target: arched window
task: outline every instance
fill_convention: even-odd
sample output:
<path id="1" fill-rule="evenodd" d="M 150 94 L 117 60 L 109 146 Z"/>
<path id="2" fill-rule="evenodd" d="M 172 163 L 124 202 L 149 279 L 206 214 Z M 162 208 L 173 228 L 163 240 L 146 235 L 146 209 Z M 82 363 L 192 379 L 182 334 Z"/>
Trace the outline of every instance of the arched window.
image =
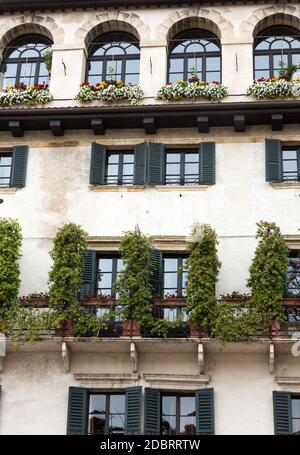
<path id="1" fill-rule="evenodd" d="M 263 30 L 256 38 L 254 44 L 254 78 L 257 79 L 261 77 L 267 78 L 277 76 L 280 68 L 280 63 L 281 61 L 288 65 L 293 64 L 300 64 L 300 33 L 295 28 L 284 26 L 275 26 Z"/>
<path id="2" fill-rule="evenodd" d="M 213 33 L 200 29 L 195 29 L 183 32 L 175 36 L 170 42 L 169 50 L 168 73 L 168 81 L 173 83 L 179 80 L 187 80 L 191 76 L 197 74 L 199 79 L 208 82 L 216 81 L 221 83 L 221 49 L 219 40 Z"/>
<path id="3" fill-rule="evenodd" d="M 50 40 L 44 37 L 37 35 L 26 35 L 16 40 L 9 45 L 6 50 L 4 56 L 2 71 L 4 74 L 4 87 L 18 83 L 30 84 L 47 83 L 49 78 L 49 75 L 45 65 L 43 56 L 46 50 L 48 50 L 52 44 Z"/>
<path id="4" fill-rule="evenodd" d="M 108 33 L 97 38 L 91 46 L 89 53 L 87 77 L 88 81 L 92 84 L 110 79 L 121 80 L 125 83 L 137 84 L 139 81 L 139 66 L 140 54 L 139 45 L 135 37 L 127 33 L 114 32 L 116 33 Z"/>

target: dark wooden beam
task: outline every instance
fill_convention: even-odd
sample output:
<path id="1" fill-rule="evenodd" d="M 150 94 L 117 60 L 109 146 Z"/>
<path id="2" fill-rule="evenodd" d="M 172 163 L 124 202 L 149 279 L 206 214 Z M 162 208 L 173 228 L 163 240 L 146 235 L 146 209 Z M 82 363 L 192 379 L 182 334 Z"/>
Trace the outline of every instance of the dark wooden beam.
<path id="1" fill-rule="evenodd" d="M 104 135 L 105 133 L 105 129 L 103 119 L 92 119 L 91 122 L 91 127 L 95 135 Z"/>
<path id="2" fill-rule="evenodd" d="M 144 118 L 143 119 L 143 124 L 146 134 L 156 134 L 157 131 L 156 126 L 155 119 L 152 117 L 146 117 Z"/>
<path id="3" fill-rule="evenodd" d="M 233 123 L 235 132 L 244 132 L 246 127 L 246 119 L 244 114 L 238 114 L 233 116 Z"/>
<path id="4" fill-rule="evenodd" d="M 63 136 L 64 134 L 64 130 L 62 125 L 62 121 L 60 120 L 50 120 L 49 124 L 51 131 L 52 129 L 52 134 L 55 136 Z"/>
<path id="5" fill-rule="evenodd" d="M 201 133 L 209 133 L 209 127 L 210 129 L 209 122 L 209 117 L 207 116 L 199 116 L 197 117 L 197 121 L 198 131 Z"/>
<path id="6" fill-rule="evenodd" d="M 275 131 L 281 131 L 283 128 L 283 115 L 281 114 L 272 114 L 271 117 L 271 122 L 272 130 Z"/>
<path id="7" fill-rule="evenodd" d="M 11 132 L 14 137 L 23 137 L 24 133 L 24 130 L 22 126 L 20 121 L 9 121 L 8 124 L 8 126 Z"/>

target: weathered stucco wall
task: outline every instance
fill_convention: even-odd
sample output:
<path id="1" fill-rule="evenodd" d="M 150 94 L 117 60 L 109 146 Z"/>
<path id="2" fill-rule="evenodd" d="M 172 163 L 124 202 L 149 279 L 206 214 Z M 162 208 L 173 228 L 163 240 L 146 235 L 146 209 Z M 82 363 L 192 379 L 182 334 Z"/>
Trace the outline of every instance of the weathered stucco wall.
<path id="1" fill-rule="evenodd" d="M 110 374 L 130 373 L 129 356 L 125 354 L 107 353 L 72 353 L 71 373 L 65 373 L 59 353 L 37 352 L 33 353 L 9 353 L 5 360 L 5 372 L 1 375 L 0 424 L 0 434 L 66 434 L 68 386 L 79 385 L 73 374 L 101 373 Z M 212 377 L 208 386 L 214 388 L 215 400 L 215 416 L 216 434 L 273 434 L 273 413 L 272 390 L 280 389 L 268 369 L 268 356 L 261 354 L 225 354 L 221 352 L 206 355 L 207 374 Z M 135 385 L 149 386 L 142 374 L 184 374 L 197 375 L 198 371 L 195 354 L 189 353 L 164 354 L 160 353 L 142 353 L 139 360 L 139 372 L 141 376 Z M 290 373 L 299 371 L 299 359 L 292 359 L 286 354 L 278 362 L 278 370 L 280 374 L 286 367 Z"/>

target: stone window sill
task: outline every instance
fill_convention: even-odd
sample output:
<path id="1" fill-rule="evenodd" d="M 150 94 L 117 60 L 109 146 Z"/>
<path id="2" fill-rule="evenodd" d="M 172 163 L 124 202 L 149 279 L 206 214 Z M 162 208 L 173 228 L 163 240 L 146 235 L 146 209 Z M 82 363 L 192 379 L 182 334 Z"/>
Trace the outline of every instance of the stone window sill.
<path id="1" fill-rule="evenodd" d="M 131 192 L 142 191 L 146 189 L 154 188 L 158 191 L 205 191 L 208 187 L 208 185 L 195 185 L 191 186 L 177 185 L 156 185 L 154 186 L 142 185 L 91 185 L 89 187 L 90 191 L 97 192 Z"/>
<path id="2" fill-rule="evenodd" d="M 295 181 L 293 182 L 270 182 L 270 186 L 275 189 L 300 189 L 300 183 L 299 181 Z"/>
<path id="3" fill-rule="evenodd" d="M 18 190 L 18 188 L 14 187 L 10 187 L 6 188 L 0 188 L 0 194 L 5 194 L 16 193 Z"/>

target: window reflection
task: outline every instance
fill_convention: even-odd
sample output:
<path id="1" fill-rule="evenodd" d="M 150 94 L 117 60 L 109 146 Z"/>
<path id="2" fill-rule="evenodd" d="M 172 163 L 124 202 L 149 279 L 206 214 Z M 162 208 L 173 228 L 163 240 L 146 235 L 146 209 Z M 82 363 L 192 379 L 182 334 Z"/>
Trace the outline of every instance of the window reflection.
<path id="1" fill-rule="evenodd" d="M 88 433 L 93 435 L 114 434 L 124 434 L 125 422 L 125 394 L 91 394 L 89 404 L 89 414 Z"/>

